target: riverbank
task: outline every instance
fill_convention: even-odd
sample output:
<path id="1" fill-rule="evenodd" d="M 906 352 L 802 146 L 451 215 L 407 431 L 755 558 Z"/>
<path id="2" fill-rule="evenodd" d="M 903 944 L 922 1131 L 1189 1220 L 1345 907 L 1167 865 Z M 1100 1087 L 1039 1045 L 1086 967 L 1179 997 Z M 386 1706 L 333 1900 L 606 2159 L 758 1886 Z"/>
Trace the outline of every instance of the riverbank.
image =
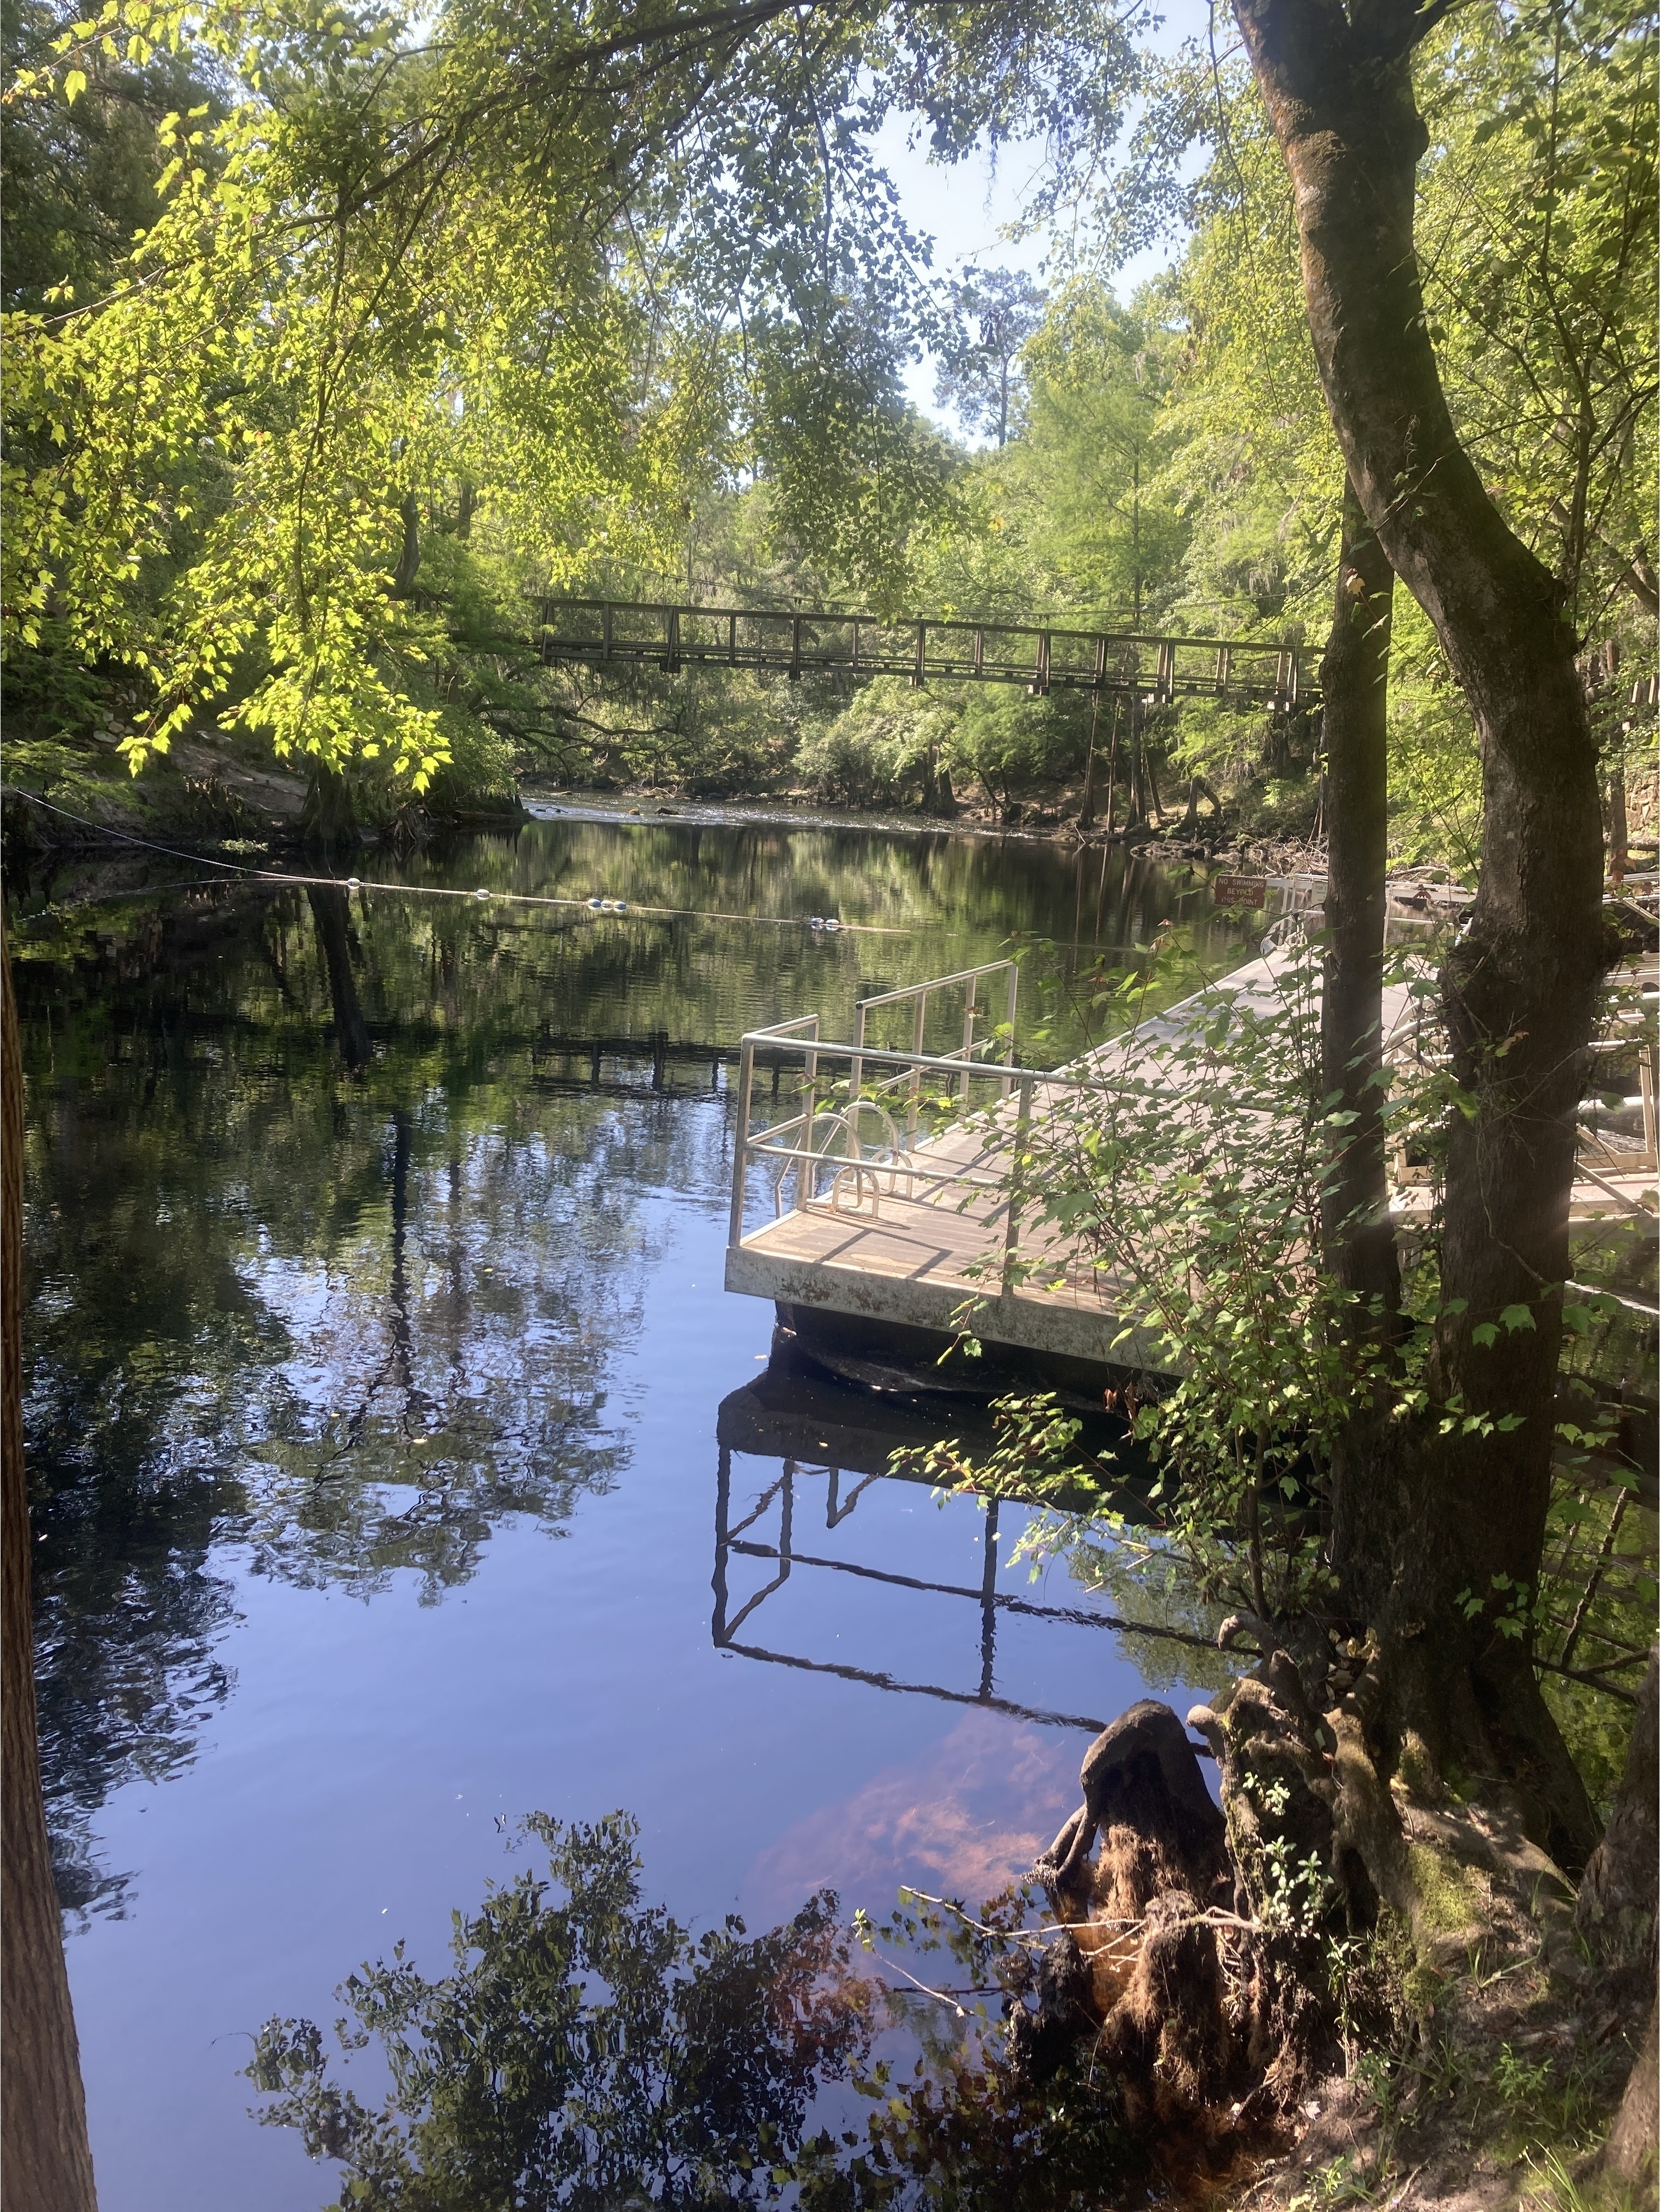
<path id="1" fill-rule="evenodd" d="M 135 778 L 119 750 L 122 732 L 113 726 L 71 743 L 11 750 L 3 789 L 3 842 L 9 868 L 34 854 L 75 852 L 132 837 L 168 844 L 196 855 L 253 859 L 306 849 L 386 847 L 415 849 L 439 834 L 524 821 L 529 817 L 515 791 L 474 791 L 440 779 L 423 798 L 392 807 L 358 793 L 344 820 L 323 821 L 310 778 L 287 769 L 258 750 L 180 738 Z"/>
<path id="2" fill-rule="evenodd" d="M 647 791 L 597 791 L 526 781 L 520 785 L 520 795 L 532 817 L 623 823 L 660 820 L 703 825 L 778 823 L 805 828 L 849 828 L 908 836 L 975 836 L 1037 845 L 1136 850 L 1159 862 L 1184 861 L 1268 875 L 1325 872 L 1324 846 L 1305 839 L 1250 837 L 1206 817 L 1197 836 L 1174 818 L 1162 827 L 1108 834 L 1101 825 L 1080 831 L 1074 816 L 1061 817 L 1049 808 L 1011 823 L 994 809 L 963 804 L 948 813 L 855 808 L 795 792 L 704 800 Z"/>

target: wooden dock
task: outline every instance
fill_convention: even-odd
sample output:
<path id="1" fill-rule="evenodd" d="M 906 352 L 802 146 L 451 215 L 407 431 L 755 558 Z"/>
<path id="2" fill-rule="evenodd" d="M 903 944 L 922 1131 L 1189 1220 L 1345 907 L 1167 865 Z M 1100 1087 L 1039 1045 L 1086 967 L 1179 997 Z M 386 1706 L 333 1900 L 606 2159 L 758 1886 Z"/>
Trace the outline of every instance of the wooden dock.
<path id="1" fill-rule="evenodd" d="M 973 1334 L 989 1343 L 1089 1364 L 1158 1371 L 1170 1365 L 1164 1346 L 1126 1328 L 1112 1277 L 1098 1272 L 1091 1255 L 1034 1216 L 1037 1209 L 1006 1183 L 1009 1139 L 1057 1109 L 1080 1085 L 1101 1088 L 1191 1031 L 1214 1000 L 1213 986 L 1064 1069 L 1026 1072 L 989 1059 L 974 1039 L 975 996 L 994 975 L 1013 977 L 1012 963 L 1000 963 L 890 994 L 881 1003 L 915 999 L 916 1045 L 909 1052 L 877 1052 L 865 1042 L 863 1007 L 855 1039 L 843 1045 L 819 1039 L 816 1016 L 751 1034 L 743 1040 L 726 1288 L 809 1315 L 834 1313 L 863 1323 L 949 1335 L 974 1299 Z M 1570 1218 L 1653 1217 L 1657 1208 L 1654 1069 L 1645 1049 L 1640 1133 L 1625 1145 L 1585 1131 Z M 752 1054 L 790 1043 L 801 1054 L 806 1089 L 787 1121 L 751 1130 Z M 963 1046 L 943 1054 L 919 1049 L 928 997 L 955 988 L 968 993 Z M 921 1082 L 958 1088 L 965 1118 L 928 1136 L 905 1106 Z M 1427 1176 L 1396 1158 L 1390 1206 L 1405 1227 L 1427 1219 L 1435 1197 Z M 1279 948 L 1225 977 L 1226 988 L 1248 998 L 1274 999 L 1290 952 Z M 1385 992 L 1386 1051 L 1402 1051 L 1417 1018 L 1418 1000 L 1400 983 Z M 855 1099 L 878 1079 L 887 1092 L 886 1105 L 818 1103 L 839 1074 Z M 762 1174 L 773 1179 L 773 1218 L 745 1228 Z M 968 1115 L 969 1092 L 990 1087 L 990 1109 Z"/>

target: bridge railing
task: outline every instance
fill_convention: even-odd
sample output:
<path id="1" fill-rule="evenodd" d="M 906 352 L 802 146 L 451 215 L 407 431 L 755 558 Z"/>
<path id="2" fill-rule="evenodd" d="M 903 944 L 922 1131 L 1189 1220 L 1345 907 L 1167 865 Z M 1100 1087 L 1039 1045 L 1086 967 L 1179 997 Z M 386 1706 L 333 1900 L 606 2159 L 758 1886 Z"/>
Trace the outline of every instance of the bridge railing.
<path id="1" fill-rule="evenodd" d="M 690 667 L 725 666 L 782 672 L 794 681 L 809 673 L 903 676 L 917 687 L 934 680 L 1020 684 L 1036 696 L 1055 690 L 1134 692 L 1158 704 L 1185 697 L 1234 697 L 1286 709 L 1314 696 L 1313 659 L 1294 647 L 1262 641 L 921 617 L 900 622 L 865 614 L 573 599 L 544 600 L 539 608 L 539 647 L 544 662 L 653 666 L 672 675 Z"/>

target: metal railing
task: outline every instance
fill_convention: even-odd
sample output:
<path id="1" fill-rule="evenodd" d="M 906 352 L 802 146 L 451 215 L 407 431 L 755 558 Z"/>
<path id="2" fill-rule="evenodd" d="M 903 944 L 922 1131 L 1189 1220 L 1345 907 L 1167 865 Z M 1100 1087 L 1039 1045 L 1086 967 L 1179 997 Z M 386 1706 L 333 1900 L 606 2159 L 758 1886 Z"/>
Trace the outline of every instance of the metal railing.
<path id="1" fill-rule="evenodd" d="M 1012 1033 L 1018 970 L 1006 959 L 872 997 L 860 1003 L 852 1042 L 825 1042 L 816 1013 L 746 1033 L 740 1042 L 728 1249 L 743 1243 L 749 1171 L 759 1162 L 774 1167 L 774 1218 L 782 1218 L 786 1188 L 793 1181 L 795 1211 L 821 1208 L 878 1221 L 884 1198 L 933 1205 L 953 1194 L 958 1212 L 971 1212 L 988 1237 L 984 1263 L 992 1273 L 1000 1243 L 1000 1291 L 1015 1287 L 1034 1114 L 1055 1111 L 1060 1095 L 1167 1087 L 1160 1066 L 1164 1047 L 1151 1039 L 1133 1067 L 1119 1053 L 1110 1062 L 1092 1054 L 1064 1067 L 1031 1071 L 1017 1066 Z M 1611 1127 L 1583 1115 L 1578 1172 L 1635 1214 L 1652 1210 L 1607 1182 L 1608 1173 L 1654 1175 L 1657 1163 L 1657 1091 L 1654 1045 L 1630 1027 L 1642 1018 L 1633 1012 L 1591 1045 L 1596 1053 L 1636 1053 L 1639 1088 Z M 757 1054 L 800 1054 L 804 1076 L 793 1115 L 756 1133 L 751 1127 Z M 1433 1010 L 1420 1007 L 1387 1040 L 1386 1058 L 1393 1063 L 1410 1056 L 1433 1065 L 1446 1056 Z M 931 998 L 958 988 L 964 991 L 961 1043 L 942 1053 L 921 1048 Z M 911 1048 L 886 1048 L 869 1042 L 870 1010 L 909 1003 L 913 1009 Z M 1005 975 L 1005 1033 L 976 1037 L 983 979 Z M 1400 1194 L 1433 1181 L 1435 1169 L 1410 1164 L 1403 1146 L 1392 1146 L 1390 1183 Z M 974 1139 L 966 1159 L 936 1144 L 944 1136 Z M 1227 984 L 1225 979 L 1158 1018 L 1164 1023 Z M 1066 1267 L 1060 1251 L 1049 1249 L 1041 1265 Z M 986 1104 L 974 1110 L 971 1092 L 978 1085 Z M 927 1078 L 939 1079 L 933 1099 L 923 1090 Z M 847 1076 L 826 1081 L 828 1069 L 840 1066 Z M 933 1109 L 923 1130 L 924 1103 Z"/>
<path id="2" fill-rule="evenodd" d="M 860 1094 L 868 1016 L 876 1008 L 910 1002 L 913 1008 L 911 1052 L 923 1054 L 929 1000 L 933 995 L 961 987 L 965 990 L 960 1046 L 943 1057 L 961 1059 L 965 1064 L 961 1095 L 966 1103 L 970 1077 L 966 1066 L 973 1061 L 980 980 L 999 974 L 1005 975 L 1004 1026 L 1006 1036 L 1004 1063 L 1012 1068 L 1015 1060 L 1014 1028 L 1018 997 L 1018 966 L 1013 959 L 1004 959 L 873 996 L 857 1003 L 854 1048 L 849 1079 L 851 1092 L 856 1099 Z M 913 1071 L 909 1081 L 908 1134 L 915 1136 L 921 1072 Z M 897 1088 L 906 1079 L 897 1076 L 881 1087 L 884 1091 Z"/>
<path id="3" fill-rule="evenodd" d="M 544 662 L 653 665 L 672 677 L 690 668 L 717 665 L 779 671 L 793 680 L 826 672 L 857 678 L 902 676 L 915 687 L 937 680 L 1017 684 L 1040 697 L 1055 690 L 1136 693 L 1154 705 L 1187 697 L 1253 698 L 1282 712 L 1318 698 L 1318 656 L 1281 641 L 925 617 L 905 620 L 818 609 L 740 608 L 696 604 L 548 598 L 538 608 L 537 643 Z"/>
<path id="4" fill-rule="evenodd" d="M 741 1039 L 728 1246 L 742 1243 L 749 1170 L 759 1161 L 774 1166 L 774 1217 L 783 1215 L 785 1188 L 794 1180 L 796 1211 L 821 1205 L 877 1218 L 883 1197 L 931 1202 L 954 1190 L 966 1208 L 984 1194 L 988 1230 L 1001 1221 L 1003 1288 L 1012 1284 L 1025 1198 L 1020 1176 L 1039 1085 L 1078 1089 L 1105 1087 L 1087 1077 L 1018 1068 L 1013 1035 L 1018 970 L 1008 958 L 871 997 L 859 1004 L 855 1039 L 848 1044 L 822 1040 L 817 1014 L 750 1031 Z M 965 1127 L 975 1083 L 986 1085 L 993 1093 L 976 1159 L 1006 1154 L 1012 1164 L 1005 1173 L 927 1155 L 919 1136 L 927 1076 L 941 1078 L 941 1104 L 954 1103 L 958 1117 L 950 1127 Z M 794 1114 L 757 1133 L 751 1130 L 755 1054 L 792 1044 L 802 1054 L 803 1085 Z M 921 1049 L 931 999 L 959 988 L 964 992 L 960 1044 L 942 1053 Z M 913 1047 L 891 1050 L 870 1042 L 867 1021 L 871 1009 L 911 1004 Z M 1003 1036 L 976 1036 L 983 979 L 1003 976 Z M 824 1062 L 847 1066 L 846 1084 L 824 1085 Z"/>

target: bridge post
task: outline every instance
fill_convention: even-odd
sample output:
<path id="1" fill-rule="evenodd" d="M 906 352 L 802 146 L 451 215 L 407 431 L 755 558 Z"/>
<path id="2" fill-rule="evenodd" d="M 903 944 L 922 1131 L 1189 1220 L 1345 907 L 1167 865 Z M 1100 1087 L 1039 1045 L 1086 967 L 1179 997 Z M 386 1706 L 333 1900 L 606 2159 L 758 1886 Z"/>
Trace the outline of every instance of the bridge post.
<path id="1" fill-rule="evenodd" d="M 666 622 L 666 650 L 663 665 L 665 672 L 672 676 L 679 673 L 681 669 L 679 612 L 678 608 L 672 607 L 667 611 Z"/>
<path id="2" fill-rule="evenodd" d="M 925 684 L 926 669 L 926 623 L 919 620 L 915 625 L 915 668 L 910 681 L 910 688 L 923 688 Z"/>
<path id="3" fill-rule="evenodd" d="M 793 683 L 800 681 L 802 674 L 801 654 L 802 617 L 798 611 L 792 616 L 790 660 L 787 679 Z"/>
<path id="4" fill-rule="evenodd" d="M 737 663 L 737 615 L 734 611 L 727 617 L 727 647 L 729 665 L 735 666 Z"/>
<path id="5" fill-rule="evenodd" d="M 607 663 L 613 658 L 613 609 L 611 603 L 607 602 L 603 605 L 602 620 L 603 658 Z"/>

